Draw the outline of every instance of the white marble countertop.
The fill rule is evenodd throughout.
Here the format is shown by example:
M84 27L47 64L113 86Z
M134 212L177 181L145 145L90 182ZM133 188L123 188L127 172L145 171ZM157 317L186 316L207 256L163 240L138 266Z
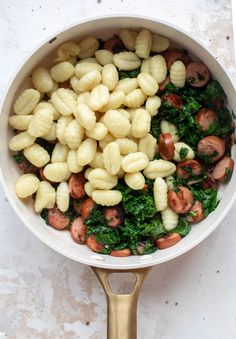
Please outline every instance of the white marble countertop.
M4 333L11 339L64 339L106 339L106 300L102 289L90 268L63 257L44 245L29 232L16 216L0 187L0 336L5 338ZM172 261L153 268L142 289L138 309L138 339L236 339L236 281L235 277L236 257L236 203L229 214L215 232L196 248ZM8 82L16 69L30 52L39 43L62 27L76 22L82 18L111 13L123 13L142 14L163 19L179 26L190 32L207 45L214 54L227 68L234 79L236 74L233 56L233 44L230 0L182 0L180 10L180 2L176 0L155 1L151 0L79 0L75 1L71 0L9 0L0 2L0 29L1 33L0 46L1 63L0 72L0 94L1 98Z

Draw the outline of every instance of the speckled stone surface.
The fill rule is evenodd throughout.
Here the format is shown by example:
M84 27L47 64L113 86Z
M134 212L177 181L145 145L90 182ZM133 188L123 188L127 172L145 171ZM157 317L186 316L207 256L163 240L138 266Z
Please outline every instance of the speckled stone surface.
M102 289L90 268L72 261L54 252L33 236L17 218L0 187L0 338L23 339L106 339L106 300ZM215 232L196 248L184 255L172 261L153 268L141 291L138 309L138 339L236 339L236 277L235 273L236 261L236 203L229 214ZM82 18L111 13L123 13L142 14L163 19L183 28L208 46L213 53L235 79L236 73L233 54L233 44L230 0L182 0L180 10L180 2L176 0L155 1L151 0L123 0L119 1L99 0L66 0L40 0L29 1L17 0L0 1L0 29L1 33L0 46L1 63L0 72L0 93L1 97L12 75L25 58L44 39L64 26L75 23ZM126 283L120 286L122 290Z

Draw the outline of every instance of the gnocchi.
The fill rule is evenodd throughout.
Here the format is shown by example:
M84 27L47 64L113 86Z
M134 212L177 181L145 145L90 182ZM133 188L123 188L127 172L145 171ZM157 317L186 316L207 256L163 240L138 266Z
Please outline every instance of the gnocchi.
M28 174L24 174L19 177L14 186L14 190L17 196L24 199L32 195L32 194L36 192L39 186L39 180L35 174L30 173Z

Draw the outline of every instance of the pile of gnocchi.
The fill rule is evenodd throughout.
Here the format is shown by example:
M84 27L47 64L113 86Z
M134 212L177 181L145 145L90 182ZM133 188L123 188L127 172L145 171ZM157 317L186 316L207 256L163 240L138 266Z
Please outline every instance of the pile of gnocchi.
M94 234L86 236L86 221L95 205L104 206L106 216L110 214L118 220L118 224L111 226L108 221L108 227L122 227L122 218L117 217L116 205L122 208L122 193L116 188L119 180L124 180L125 184L133 190L143 190L147 187L146 180L154 180L153 196L156 213L161 212L162 222L166 231L165 236L153 240L156 248L167 248L178 242L182 238L179 234L170 232L178 226L179 215L190 211L194 205L192 196L187 194L188 208L185 197L187 188L180 189L182 195L173 191L172 176L176 174L176 169L182 161L191 161L187 165L193 168L195 152L189 145L179 139L177 126L164 119L161 122L161 134L158 141L151 133L151 119L157 115L162 104L161 94L167 84L171 83L178 88L183 88L187 83L194 87L204 86L209 81L210 72L202 62L187 62L188 57L185 51L170 48L170 41L166 37L155 34L144 28L138 32L124 28L111 38L102 42L94 37L87 37L78 42L67 41L58 47L54 65L50 68L39 66L32 71L32 88L26 89L16 98L13 109L14 113L8 120L14 132L8 146L14 153L20 168L24 174L19 177L14 187L16 194L21 200L33 196L35 213L40 213L45 209L49 211L48 223L57 229L70 229L72 237L77 243L86 243L94 252L101 252L102 245L97 241ZM133 254L130 248L112 250L109 254L116 256L125 256ZM77 214L72 220L67 216L72 204ZM184 159L180 154L182 149L186 149Z

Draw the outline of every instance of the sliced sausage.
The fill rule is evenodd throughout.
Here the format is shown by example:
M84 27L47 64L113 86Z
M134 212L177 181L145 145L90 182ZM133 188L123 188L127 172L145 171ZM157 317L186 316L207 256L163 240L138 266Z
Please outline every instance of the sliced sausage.
M85 195L84 185L85 183L85 179L82 173L77 173L79 174L72 174L70 178L69 179L69 187L70 195L72 198L79 199L83 198Z
M17 163L17 164L19 168L24 174L31 173L36 173L38 171L38 167L37 167L32 164L22 155L22 159L18 162Z
M105 41L104 45L104 49L108 50L113 53L115 54L126 50L126 49L122 41L119 37L120 36L115 35L114 36Z
M195 201L187 215L187 220L192 223L196 223L201 221L205 217L204 214L202 207L202 203L199 201Z
M197 113L195 116L195 121L200 125L202 130L204 131L208 130L211 124L217 121L217 116L216 112L213 111L209 109L203 108L201 108Z
M87 239L86 242L87 246L93 251L98 253L102 251L103 247L100 243L97 242L95 238L95 234L91 234Z
M159 151L161 155L161 157L165 160L172 160L174 156L175 150L173 139L171 134L169 133L164 133L159 135Z
M114 206L116 207L110 207L104 208L104 215L107 222L107 225L112 228L115 228L119 226L123 223L124 219L124 212L123 208L119 206Z
M220 160L216 165L212 173L214 179L220 181L224 181L230 179L234 167L234 163L233 159L227 156L226 156Z
M120 250L115 250L111 251L110 255L116 257L124 257L131 256L132 254L130 250L131 249L124 249Z
M164 91L166 87L170 82L170 78L168 75L165 80L160 84L159 85L159 91L162 92Z
M155 241L155 245L160 249L165 249L170 247L174 245L180 241L181 240L181 236L177 233L169 233L163 237L156 240Z
M177 167L176 172L178 176L184 179L187 179L193 175L195 176L199 176L201 174L202 170L202 168L198 161L194 160L187 160L179 163L178 163Z
M81 207L81 214L84 220L86 220L89 216L91 212L95 206L95 202L94 202L91 197L87 198L82 202Z
M175 212L179 214L184 214L188 212L191 208L193 203L193 196L190 190L185 187L181 186L177 186L177 189L168 191L168 204L171 209Z
M175 61L179 60L183 62L186 66L188 64L189 60L188 52L184 50L176 49L172 49L163 53L163 55L166 61L167 67L169 70L171 67L171 66Z
M76 217L78 218L74 219L71 225L70 232L72 239L76 242L80 244L84 244L86 241L86 226L84 225L84 221L82 217Z
M81 207L83 200L84 199L73 199L72 202L73 207L76 212L81 215Z
M218 160L224 155L225 151L225 141L220 138L216 136L206 136L206 137L200 140L197 146L198 153L205 156L206 156L213 160L211 161L216 161Z
M208 188L216 190L218 185L217 186L217 181L213 178L212 174L208 173L206 173L206 178L204 180L202 185L203 189L210 189Z
M56 206L51 209L48 210L48 223L53 227L58 230L62 230L66 228L70 225L70 218L66 214L62 212L61 212Z
M180 96L176 94L170 93L171 94L164 95L162 96L162 100L166 101L167 102L169 106L175 107L177 109L182 109L183 105L183 102L181 96Z
M207 84L210 78L210 73L206 65L202 62L191 62L187 65L186 72L186 79L187 83L193 87L197 87L196 88L204 86Z

